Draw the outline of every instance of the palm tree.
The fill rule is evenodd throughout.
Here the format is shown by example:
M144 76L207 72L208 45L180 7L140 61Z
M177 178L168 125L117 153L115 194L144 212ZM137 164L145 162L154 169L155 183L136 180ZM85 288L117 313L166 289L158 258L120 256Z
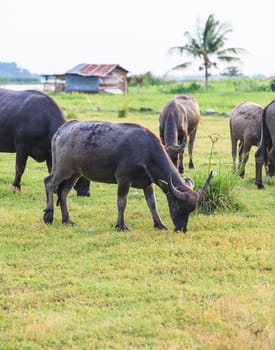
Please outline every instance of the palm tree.
M240 59L237 55L246 51L240 48L225 48L225 43L227 34L232 31L232 27L227 23L221 23L215 19L214 15L210 14L206 21L204 29L201 29L198 24L196 35L192 36L190 32L186 31L184 34L187 40L187 44L180 46L170 48L168 53L172 53L176 52L181 54L184 52L192 56L196 59L198 58L202 63L199 68L200 70L204 70L205 82L205 86L208 87L208 81L211 67L217 68L217 61L228 62L228 63L233 62L240 61ZM194 62L186 62L172 68L171 70L185 69Z

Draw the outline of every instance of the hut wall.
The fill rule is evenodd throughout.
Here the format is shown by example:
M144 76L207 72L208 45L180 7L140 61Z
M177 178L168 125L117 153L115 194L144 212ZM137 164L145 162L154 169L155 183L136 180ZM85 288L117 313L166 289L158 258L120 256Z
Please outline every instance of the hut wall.
M90 77L92 76L87 77L79 75L71 74L67 74L66 77L66 92L76 91L83 92L98 92L99 90L99 78L97 77Z

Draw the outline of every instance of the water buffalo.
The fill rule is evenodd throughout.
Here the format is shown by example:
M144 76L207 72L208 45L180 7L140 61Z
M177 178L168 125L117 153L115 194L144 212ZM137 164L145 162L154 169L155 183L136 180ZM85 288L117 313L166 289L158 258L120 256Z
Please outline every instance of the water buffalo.
M236 170L237 143L238 145L238 156L239 154L238 172L241 177L244 177L245 173L245 166L248 160L250 151L252 146L258 146L260 142L261 132L261 124L263 107L261 105L251 102L242 102L233 109L230 115L229 123L232 149L233 169Z
M200 119L200 111L198 103L195 98L187 94L183 94L175 97L165 105L160 114L159 121L159 131L161 140L169 156L174 164L178 169L180 173L184 172L183 158L184 148L188 139L189 169L195 168L194 167L192 156L194 143L198 126Z
M153 183L157 184L166 195L175 230L186 232L189 215L196 207L208 187L212 174L210 174L205 184L197 192L193 191L193 185L190 179L185 182L181 179L180 175L165 151L158 137L148 129L136 124L89 121L85 122L75 121L69 121L58 129L52 140L52 147L53 165L51 174L44 179L47 203L44 213L44 223L52 224L54 208L53 196L55 189L58 197L57 203L61 206L62 222L73 224L69 217L67 206L67 196L73 185L81 174L94 181L118 184L117 199L118 214L116 226L119 230L128 230L124 220L124 216L129 188L133 187L143 189L146 201L150 209L155 228L166 229L159 216L155 199Z
M26 166L28 156L39 162L46 161L47 167L50 172L52 164L51 153L51 140L53 135L60 126L66 121L61 110L51 97L41 92L33 90L20 91L16 91L5 89L0 89L0 152L16 153L16 163L15 176L12 187L13 191L20 191L21 187L20 182ZM89 183L86 179L82 179L76 186L77 193L80 195L89 195Z
M275 99L264 108L262 116L261 134L261 138L259 147L255 154L256 168L256 178L255 183L259 189L263 188L264 186L262 182L262 169L264 164L267 176L271 176L275 175Z

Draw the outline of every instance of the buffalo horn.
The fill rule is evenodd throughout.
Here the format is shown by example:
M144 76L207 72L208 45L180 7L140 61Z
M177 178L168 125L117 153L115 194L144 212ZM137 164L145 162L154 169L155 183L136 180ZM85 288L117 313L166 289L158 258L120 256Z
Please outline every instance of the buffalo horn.
M176 188L173 184L172 179L172 177L170 177L169 182L169 187L173 195L178 199L182 201L184 201L186 198L186 193L184 192L182 192L177 189Z
M204 186L199 189L197 193L198 193L199 197L199 200L201 200L201 199L206 192L209 185L211 179L213 175L213 171L211 171L208 177L208 178L205 183Z
M183 140L181 144L177 146L174 147L174 150L178 153L180 153L184 148L186 144L186 140L184 137Z
M161 179L160 178L157 182L158 185L162 188L165 193L169 192L169 187L168 182L165 181Z

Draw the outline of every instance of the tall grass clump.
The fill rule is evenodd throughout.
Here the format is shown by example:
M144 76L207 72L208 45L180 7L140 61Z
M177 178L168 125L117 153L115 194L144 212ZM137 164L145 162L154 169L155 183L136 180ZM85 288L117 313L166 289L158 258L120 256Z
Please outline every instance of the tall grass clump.
M239 181L239 178L237 174L227 170L225 172L220 168L218 172L214 172L214 175L211 181L207 191L200 202L198 208L199 212L207 214L211 213L218 210L231 210L235 211L241 208L242 204L240 200L237 186ZM205 175L200 174L196 173L194 177L195 184L198 188L202 187L205 182Z
M129 100L126 98L123 102L122 106L118 109L118 118L123 118L127 117L129 110Z
M199 204L198 211L205 213L210 213L216 210L236 210L241 208L241 204L238 197L237 186L239 178L237 174L227 170L224 172L220 165L220 168L218 172L214 172L214 176L211 181L209 185L208 189L206 193L202 199ZM215 133L208 136L211 142L211 148L209 157L208 172L209 173L211 169L214 146L220 138L220 134ZM205 181L205 177L197 173L194 179L196 184L199 188L202 187Z

